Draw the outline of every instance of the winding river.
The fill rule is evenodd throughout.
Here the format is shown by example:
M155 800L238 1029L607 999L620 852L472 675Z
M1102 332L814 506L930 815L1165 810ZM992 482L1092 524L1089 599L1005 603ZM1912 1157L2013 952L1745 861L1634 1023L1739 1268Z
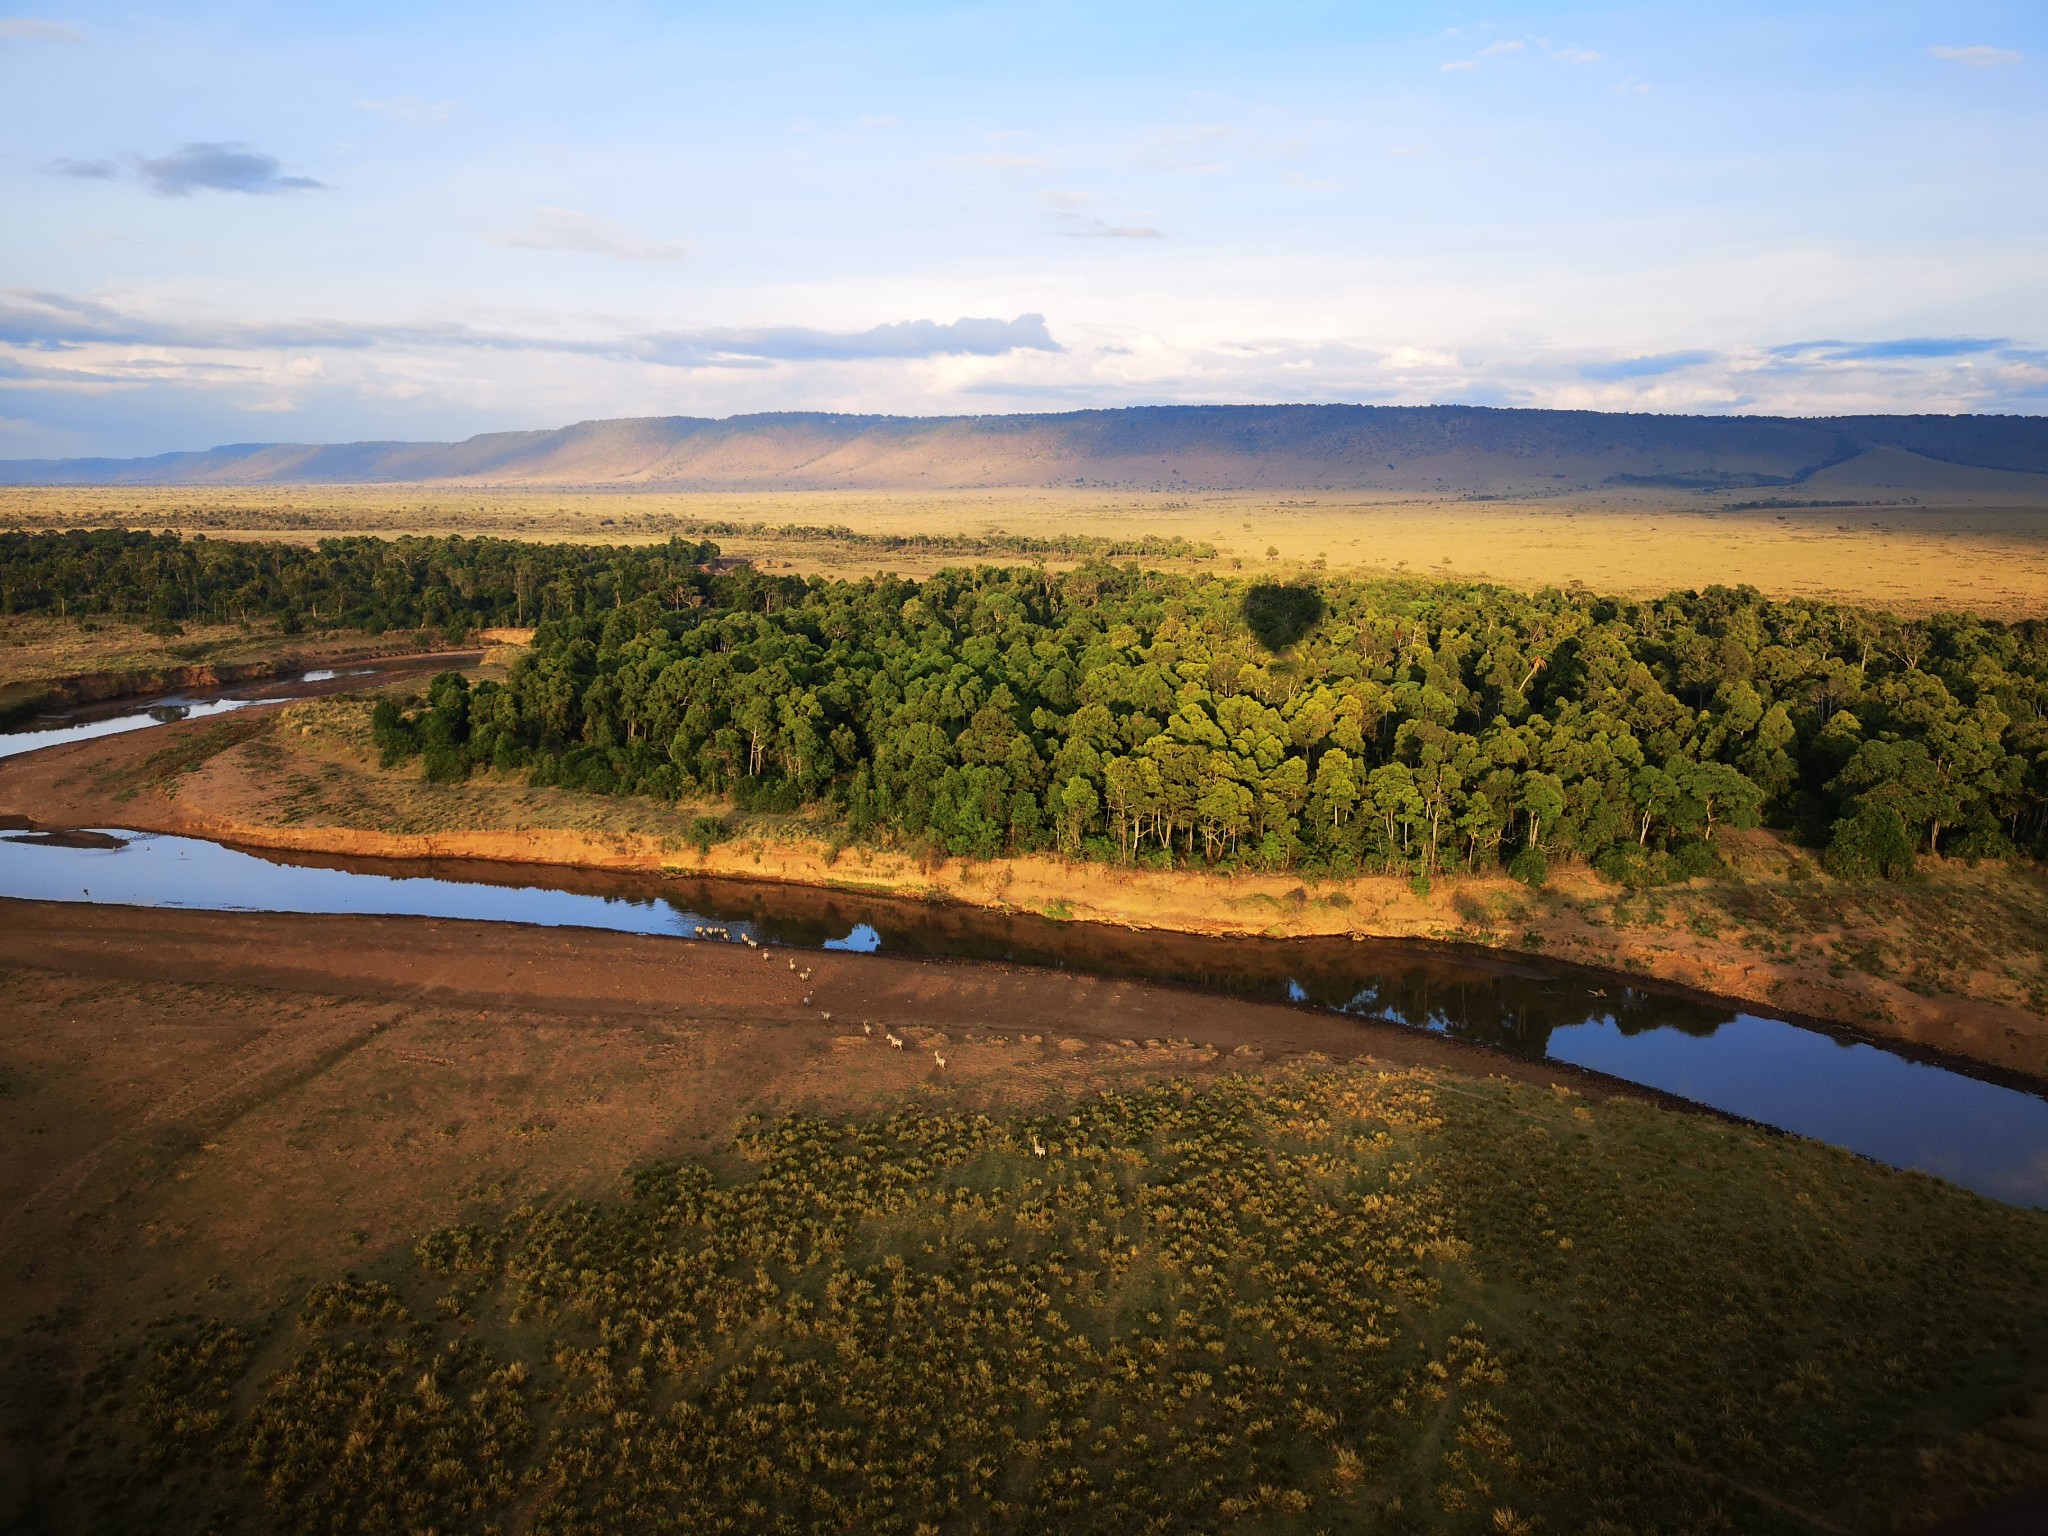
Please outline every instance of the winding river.
M2048 1100L2040 1092L1892 1042L1756 1014L1545 960L1390 941L1232 939L1129 930L875 895L780 885L463 861L379 861L248 852L204 840L108 828L84 834L0 834L0 897L199 909L403 915L601 929L705 942L757 943L960 959L991 959L1144 978L1408 1025L1530 1056L1561 1060L1941 1178L2003 1201L2048 1207ZM0 756L99 734L355 686L391 667L363 665L216 695L156 699L0 737Z

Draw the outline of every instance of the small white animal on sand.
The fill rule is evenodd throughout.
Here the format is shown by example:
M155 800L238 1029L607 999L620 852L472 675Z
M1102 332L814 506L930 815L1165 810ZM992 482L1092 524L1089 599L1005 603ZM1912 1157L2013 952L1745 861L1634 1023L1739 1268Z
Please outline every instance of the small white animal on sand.
M937 1067L942 1071L946 1066L946 1059L943 1054L935 1050L933 1053Z
M863 1021L862 1025L864 1036L872 1037L872 1027L871 1023L867 1021Z
M904 1041L893 1033L885 1033L885 1037L888 1043L891 1047L900 1051L904 1048Z
M1031 1138L1031 1147L1034 1155L1041 1158L1047 1155L1047 1150L1043 1143L1034 1135Z

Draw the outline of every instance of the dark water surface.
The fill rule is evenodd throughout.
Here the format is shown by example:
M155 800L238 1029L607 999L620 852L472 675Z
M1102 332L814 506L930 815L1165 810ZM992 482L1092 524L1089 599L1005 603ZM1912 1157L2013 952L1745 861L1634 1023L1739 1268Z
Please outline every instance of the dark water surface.
M1548 962L1376 941L1228 939L1144 932L874 895L685 877L639 876L470 861L385 861L248 853L201 840L112 830L89 834L0 836L0 897L197 909L409 915L590 928L691 939L1012 962L1140 977L1397 1022L1527 1055L1567 1061L1906 1167L1922 1169L1999 1200L2048 1207L2048 1099L1891 1045L1750 1013Z

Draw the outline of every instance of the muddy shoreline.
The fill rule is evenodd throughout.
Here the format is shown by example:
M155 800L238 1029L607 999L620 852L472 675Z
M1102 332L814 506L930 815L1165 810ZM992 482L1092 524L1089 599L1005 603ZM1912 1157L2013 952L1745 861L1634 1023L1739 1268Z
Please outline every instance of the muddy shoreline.
M1779 1136L1783 1132L1662 1091L1555 1060L1526 1058L1397 1023L1202 991L1197 988L997 961L888 955L807 954L810 981L795 985L782 965L745 946L695 943L594 930L432 918L214 912L0 899L0 965L131 982L197 982L434 1007L522 1010L592 1018L683 1017L731 1025L813 1025L826 1034L842 1034L866 1019L898 1028L997 1036L1132 1051L1182 1041L1226 1064L1296 1059L1370 1060L1394 1069L1419 1067L1561 1087L1598 1099L1625 1098L1712 1116Z

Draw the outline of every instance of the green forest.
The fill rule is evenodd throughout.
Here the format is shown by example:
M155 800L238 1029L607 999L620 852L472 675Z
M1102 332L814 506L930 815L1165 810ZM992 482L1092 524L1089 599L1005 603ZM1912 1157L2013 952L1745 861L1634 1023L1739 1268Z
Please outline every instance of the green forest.
M454 639L490 624L538 624L537 641L502 684L444 675L415 707L380 706L376 733L388 762L420 757L437 780L488 768L594 792L729 797L753 811L826 811L853 837L893 836L959 857L1048 850L1131 865L1433 873L1502 866L1534 884L1556 858L1585 860L1632 884L1711 869L1717 828L1769 822L1824 848L1837 874L1899 876L1922 854L1976 857L2048 852L2048 627L1954 616L1918 620L1719 587L1646 601L1423 580L1320 580L1313 590L1095 562L1067 574L1000 566L854 581L777 576L722 560L709 542L613 547L456 538L330 539L312 547L98 532L0 536L0 612L438 631Z
M1555 857L1585 859L1632 883L1708 870L1717 828L1767 820L1820 844L1845 876L1901 875L1919 852L1977 856L2041 850L2048 830L2048 629L1955 618L1921 622L1719 588L1637 604L1588 594L1407 581L1323 581L1313 603L1275 601L1241 582L1097 564L1060 577L1018 568L944 572L926 581L820 582L733 570L677 606L647 598L548 622L504 685L443 677L420 709L382 708L378 738L392 761L420 753L431 777L458 777L484 765L597 792L730 794L753 809L836 808L852 836L891 832L966 857L1045 849L1131 864L1433 872L1501 866L1535 883ZM1275 652L1247 624L1253 621L1303 633Z

